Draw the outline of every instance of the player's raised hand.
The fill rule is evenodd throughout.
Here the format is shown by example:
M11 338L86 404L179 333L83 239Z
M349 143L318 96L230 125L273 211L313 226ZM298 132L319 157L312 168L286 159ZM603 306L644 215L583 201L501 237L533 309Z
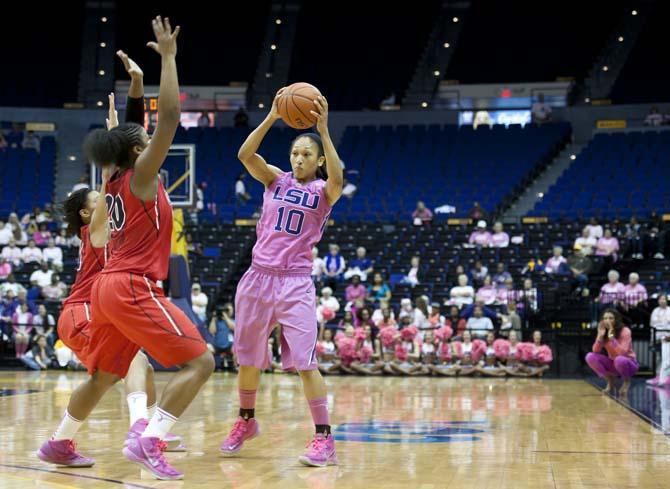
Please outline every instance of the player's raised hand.
M122 50L118 50L116 54L120 58L123 63L125 69L131 78L143 78L143 72L137 63L133 60Z
M147 46L153 49L163 57L168 56L176 56L177 52L177 38L180 31L180 26L177 26L173 31L170 24L169 18L162 19L162 16L158 16L152 20L152 27L156 38L156 42L151 42L147 43Z
M279 89L273 101L271 109L269 114L272 119L275 120L279 119L281 117L278 110L278 105L282 95L287 87L282 87L284 88Z
M328 130L328 105L327 101L325 97L320 94L315 101L314 99L315 109L309 112L317 118L316 126L319 133L322 133Z
M113 92L108 95L109 106L108 111L108 117L106 120L106 126L109 131L119 125L118 118L118 114L115 107L115 96Z

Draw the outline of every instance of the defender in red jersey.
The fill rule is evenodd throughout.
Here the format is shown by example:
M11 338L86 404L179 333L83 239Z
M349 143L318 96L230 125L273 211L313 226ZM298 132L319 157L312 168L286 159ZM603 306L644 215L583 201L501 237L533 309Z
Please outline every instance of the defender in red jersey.
M109 209L111 258L92 288L93 322L91 341L97 346L89 358L93 369L124 375L130 365L125 353L135 345L139 345L165 366L182 366L166 387L156 412L140 437L129 441L124 451L125 456L160 479L182 479L183 474L170 466L162 455L161 440L192 401L214 369L214 361L198 331L183 312L166 299L156 281L166 279L171 239L172 215L168 197L158 177L158 172L167 155L180 120L180 107L176 63L176 42L179 26L173 32L168 19L157 17L152 23L157 42L148 44L161 55L162 63L158 105L158 122L151 141L143 127L136 124L123 124L111 131L97 130L88 134L84 146L89 159L101 167L115 169L106 189L105 201ZM97 340L109 331L115 333L115 340L107 344Z

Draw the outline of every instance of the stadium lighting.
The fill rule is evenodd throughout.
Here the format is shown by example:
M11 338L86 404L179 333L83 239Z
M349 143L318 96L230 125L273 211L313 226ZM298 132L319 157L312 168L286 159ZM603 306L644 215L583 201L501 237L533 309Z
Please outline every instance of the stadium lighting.
M277 46L274 44L273 43L270 47L270 49L274 51L275 49L276 51Z
M282 20L278 18L275 21L276 24L279 25L282 23Z
M99 107L102 107L103 106L103 102L99 100L97 103L98 108Z
M98 73L100 76L104 76L105 75L105 71L103 70L99 70Z
M268 72L266 72L265 76L266 78L270 78L272 77L272 73Z
M438 77L439 75L440 77L440 72L439 70L435 70L434 72L434 76Z
M570 159L574 161L575 159L576 161L576 156L575 154L571 154L570 157Z
M263 103L259 103L258 106L258 108L262 109L264 108L264 104Z
M76 156L72 155L70 155L68 159L71 161L75 161L76 160Z
M602 67L602 70L605 72L607 72L609 69L607 65L606 65Z
M101 16L101 21L102 23L106 23L108 19L106 18L108 17L103 16L102 18Z
M445 47L443 48L448 48L450 47L450 43L446 42L445 42L443 46Z
M624 41L624 37L623 36L619 36L618 39L619 42L623 42Z
M105 48L106 47L106 43L105 42L101 42L100 45L101 48Z
M590 103L590 101L591 101L589 97L587 97L584 99L585 103Z
M428 107L428 103L426 102L422 102L421 105L422 108L424 108Z
M536 195L540 198L543 198L544 197L544 193L540 192Z
M637 10L632 10L631 15L636 16L638 14Z
M455 23L459 22L459 18L457 17L453 17L452 21Z

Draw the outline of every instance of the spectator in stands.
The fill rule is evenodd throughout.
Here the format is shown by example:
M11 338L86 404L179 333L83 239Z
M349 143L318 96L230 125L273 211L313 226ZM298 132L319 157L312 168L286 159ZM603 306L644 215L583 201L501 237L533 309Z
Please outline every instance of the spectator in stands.
M516 304L517 298L520 296L519 291L514 290L514 281L511 276L506 279L504 283L498 284L497 289L497 301L501 304L506 304L510 302Z
M46 370L50 368L58 368L59 366L54 350L51 345L49 345L44 335L37 335L35 339L35 344L32 349L21 358L21 361L31 370Z
M11 148L17 148L21 146L24 136L24 134L21 125L17 123L12 123L12 127L11 131L7 134L6 138L8 143Z
M26 214L22 222L25 227L25 231L29 239L31 238L34 240L35 235L38 233L39 229L36 221L31 214Z
M510 239L508 233L504 232L502 223L498 221L499 222L495 222L493 229L493 233L490 240L490 246L496 248L505 248L509 246Z
M607 385L603 392L610 393L615 387L614 383L618 377L623 378L623 384L619 392L622 397L627 394L631 379L639 368L632 346L632 338L630 329L625 327L619 313L612 309L607 309L603 313L598 324L597 336L591 352L586 355L586 362L599 377L606 379ZM607 356L600 353L603 348L607 350Z
M11 227L14 235L14 239L17 245L25 245L28 240L28 236L24 229L23 225L20 222L16 213L11 213L8 220L8 223Z
M549 258L545 266L545 273L550 274L564 274L566 270L567 266L567 261L563 254L563 250L561 246L554 246L553 251L553 256Z
M644 124L647 126L652 126L654 127L663 125L663 116L660 112L657 107L652 107L649 112L645 118Z
M610 258L612 262L616 261L618 256L618 252L620 248L618 239L612 236L612 232L610 228L606 229L603 237L599 238L596 247L596 256L602 256Z
M517 311L516 305L513 301L509 301L506 307L506 311L497 315L501 322L501 336L508 337L511 331L516 332L518 338L521 339L521 319Z
M76 236L67 236L67 230L61 229L59 233L56 237L54 241L56 246L68 248L74 246L78 246L79 242L79 238Z
M357 274L351 277L351 283L346 287L345 292L345 298L348 303L352 303L359 299L365 300L367 292L366 288L361 282L360 276Z
M469 212L469 216L472 220L476 221L478 220L482 220L486 218L486 212L481 206L478 202L474 202L473 206Z
M629 282L624 288L622 309L629 318L632 325L642 325L646 324L649 314L647 307L648 294L645 286L640 283L639 273L633 272L629 274Z
M424 202L418 200L416 208L412 215L413 221L414 226L430 226L433 219L433 215L432 211L425 206Z
M0 280L5 280L12 272L12 266L4 257L0 256Z
M10 241L13 237L13 233L10 226L5 224L4 222L0 221L0 245L4 246L8 245Z
M207 113L205 112L201 112L199 118L198 116L197 125L200 128L205 128L210 127L210 118L209 118Z
M658 297L658 306L652 311L650 322L650 326L655 329L663 332L661 335L657 334L655 339L658 339L662 336L666 336L668 331L670 331L670 307L668 307L668 300L667 295L663 294Z
M355 328L363 328L368 325L372 330L375 335L379 331L372 320L370 310L368 307L364 307L357 310L354 319L354 324Z
M661 217L654 210L650 217L649 231L644 235L644 246L646 255L658 259L664 259L665 257L667 232L664 228L664 223Z
M427 318L429 324L431 328L438 328L444 325L446 319L441 313L440 306L439 302L432 302L430 306L430 312Z
M12 324L14 332L16 358L21 358L28 348L31 330L33 329L32 323L33 315L29 310L27 302L22 303L12 315Z
M329 253L325 259L325 284L329 286L335 291L337 284L338 283L344 280L344 272L346 268L346 264L345 260L341 255L339 246L336 244L329 244Z
M488 332L494 330L493 324L490 318L484 316L482 307L476 306L474 310L473 316L468 319L467 324L467 330L474 336L485 338Z
M249 127L249 117L244 107L240 107L234 116L234 127L239 128L245 128Z
M48 313L46 307L42 304L40 304L37 309L37 313L33 318L32 323L37 334L45 336L48 343L52 348L57 338L56 331L56 322L53 315Z
M41 247L46 246L51 238L51 234L46 223L41 223L43 224L39 224L39 230L33 234L33 240L35 241L36 245Z
M5 151L8 146L8 145L7 141L2 132L0 132L0 151Z
M88 178L86 175L82 175L79 180L79 182L74 185L71 191L71 192L75 192L78 190L85 188L89 188Z
M385 327L390 326L397 327L397 321L396 323L394 312L388 306L387 301L380 301L381 319L375 320L376 314L375 316L376 310L373 314L372 318L376 325L380 330Z
M588 275L592 267L592 263L588 256L584 254L583 250L580 245L576 245L572 254L567 261L567 265L569 268L572 275L572 289L575 294L584 294L588 295Z
M207 295L202 292L201 285L197 283L192 284L191 300L193 313L202 321L206 321L208 301L209 302Z
M343 181L343 186L342 195L350 200L352 200L354 195L357 190L357 186L345 178Z
M537 289L530 278L526 278L523 283L523 287L521 291L519 299L521 302L525 317L532 315L538 312L540 299L538 290Z
M349 263L349 267L344 275L345 281L357 274L363 282L367 281L368 276L373 270L373 261L366 257L367 250L362 246L357 248L356 253L356 258Z
M476 296L476 300L482 302L486 305L491 305L496 303L497 297L497 291L495 286L490 275L487 275L484 280L483 285L477 291Z
M626 245L625 255L629 255L635 259L643 259L643 243L641 235L641 226L635 217L631 217L630 222L625 225L624 237Z
M51 284L51 279L53 274L53 270L49 269L49 265L45 262L42 262L40 269L36 270L31 274L30 279L31 286L36 287L42 288L47 286Z
M60 302L65 296L67 292L67 286L60 280L60 276L58 274L54 273L51 278L51 283L47 286L42 288L42 295L44 298L46 300L54 302Z
M29 312L34 315L37 314L37 308L36 304L33 299L28 299L28 293L25 289L19 291L16 297L17 307L24 304L27 304Z
M22 249L17 246L15 239L10 239L9 244L3 248L2 253L2 257L5 259L15 267L19 267L23 264L22 255Z
M189 256L203 256L203 250L201 244L194 241L193 236L188 232L185 237L186 242L186 246ZM44 252L46 258L46 248Z
M316 310L317 320L320 324L333 319L340 308L340 304L337 298L333 297L333 290L329 287L324 287L321 291L321 296L318 301Z
M466 328L467 323L465 319L460 317L459 308L456 306L451 306L449 311L449 315L445 321L445 325L451 328L455 337L461 337Z
M468 277L464 274L458 275L458 285L450 289L450 305L458 306L459 309L466 305L472 304L474 301L475 293L473 287L468 284Z
M411 258L410 264L410 268L406 276L403 278L401 283L408 284L412 287L414 287L420 283L420 277L421 273L420 264L420 259L417 255Z
M489 271L487 267L482 264L481 260L477 260L474 267L470 272L472 282L474 286L479 286L483 285L485 278L489 275Z
M26 292L26 290L20 283L16 282L14 274L10 274L7 278L6 282L0 283L0 294L5 297L7 291L11 291L13 296L17 296L21 291Z
M596 218L592 217L589 222L589 224L585 228L589 231L589 236L598 239L603 236L603 227L597 222Z
M32 149L39 153L40 151L40 140L38 136L32 131L27 131L27 133L23 140L22 145L24 149Z
M601 307L614 304L619 304L623 301L625 286L619 282L620 274L615 270L610 270L607 275L608 282L601 287L599 297L597 300L601 305Z
M31 239L28 243L28 246L22 250L22 260L25 264L30 263L41 263L43 260L43 254L41 249L36 247L35 241Z
M469 239L469 243L475 245L479 247L489 247L491 244L491 235L486 228L487 226L485 220L479 220L476 228L471 234Z
M381 273L375 272L373 276L373 282L368 286L367 295L367 301L375 303L381 300L391 301L391 290L389 286L384 281Z
M240 204L246 204L251 198L250 194L247 192L246 187L244 181L246 178L246 172L241 172L238 177L235 184L235 193L236 201Z
M496 264L496 272L493 276L493 282L496 287L502 287L506 282L512 278L511 274L507 271L504 263L500 262Z
M594 253L597 243L597 239L591 236L588 227L585 227L582 232L582 236L576 239L574 245L574 249L577 249L579 246L584 256L592 255Z
M316 246L312 248L313 263L311 276L314 283L318 285L321 284L323 276L325 273L325 263L323 259L319 257L319 251Z
M234 316L234 309L232 304L226 303L221 309L217 308L216 312L212 317L209 326L209 332L212 336L212 345L215 355L219 355L224 354L233 356L232 347L233 347L235 323ZM234 361L230 363L234 366Z
M550 106L544 102L544 93L539 93L537 101L533 103L531 109L531 113L532 121L537 124L542 124L548 122L552 119L552 110Z

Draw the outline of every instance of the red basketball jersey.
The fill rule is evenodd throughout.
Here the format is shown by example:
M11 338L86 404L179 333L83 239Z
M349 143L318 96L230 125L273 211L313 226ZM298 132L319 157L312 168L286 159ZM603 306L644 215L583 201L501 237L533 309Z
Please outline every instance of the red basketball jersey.
M111 229L111 255L102 273L129 272L145 276L154 281L163 280L167 277L171 245L172 223L172 209L165 188L159 179L157 193L153 201L142 201L131 192L130 183L135 170L130 169L117 172L106 185L106 197Z
M90 302L90 298L92 285L97 275L102 271L105 266L107 255L107 247L100 248L96 248L91 245L88 225L85 225L80 228L81 239L79 253L79 263L76 277L69 296L64 302L64 305L70 304Z

